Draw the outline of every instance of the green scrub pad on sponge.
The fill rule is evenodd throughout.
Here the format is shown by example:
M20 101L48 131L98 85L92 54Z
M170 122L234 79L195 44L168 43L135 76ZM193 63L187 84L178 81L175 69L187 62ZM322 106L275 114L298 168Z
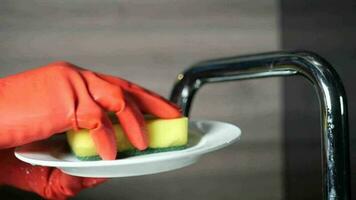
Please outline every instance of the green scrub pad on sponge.
M116 124L113 125L115 132L117 141L118 155L119 158L161 152L177 150L185 148L187 143L188 137L188 118L182 117L183 118L169 119L152 119L146 120L146 125L148 134L148 138L149 144L147 149L143 151L138 150L133 147L127 139L120 125ZM78 159L83 160L100 160L93 141L87 129L81 129L77 131L71 130L67 132L67 140L71 150Z

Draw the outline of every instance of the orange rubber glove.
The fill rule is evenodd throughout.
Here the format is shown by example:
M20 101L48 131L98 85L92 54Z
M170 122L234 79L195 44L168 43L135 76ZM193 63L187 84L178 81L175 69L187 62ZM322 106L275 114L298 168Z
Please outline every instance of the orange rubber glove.
M106 114L107 111L115 112L130 142L139 150L147 148L146 131L142 112L151 114L160 118L175 118L181 115L179 109L171 103L158 95L128 81L112 76L94 73L65 62L57 62L28 71L0 79L0 111L1 115L0 124L0 149L19 146L20 145L47 138L55 134L71 129L85 128L89 130L101 158L108 160L116 158L116 146L115 137L112 125Z
M158 95L128 81L112 76L92 72L65 62L59 62L0 79L0 111L1 115L0 124L0 149L13 147L39 140L45 139L55 134L71 129L85 128L89 129L100 156L104 159L115 159L117 151L114 132L111 123L106 114L107 111L115 112L130 142L137 148L141 150L147 148L146 130L142 113L147 113L162 118L175 118L181 116L178 107ZM75 194L84 188L93 186L104 181L104 179L81 178L71 176L61 173L59 169L29 165L20 161L15 158L11 149L0 150L0 184L5 184L13 186L29 191L35 192L45 198L56 199L64 199Z
M4 184L22 189L27 191L34 192L47 199L58 199L56 200L66 199L75 195L81 190L87 188L93 187L105 181L107 179L95 178L86 178L71 176L63 173L58 169L39 166L33 166L29 164L23 162L19 160L14 156L13 149L7 149L3 150L0 150L0 166L1 170L0 179L0 184Z

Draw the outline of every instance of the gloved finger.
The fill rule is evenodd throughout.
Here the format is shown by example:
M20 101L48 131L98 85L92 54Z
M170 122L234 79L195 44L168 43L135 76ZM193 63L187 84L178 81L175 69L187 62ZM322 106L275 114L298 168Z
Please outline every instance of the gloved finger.
M159 95L142 87L138 85L122 79L113 76L102 74L98 74L98 76L107 81L113 84L120 86L124 90L130 93L132 97L136 102L140 109L144 112L155 116L161 118L176 118L181 116L180 110L178 106L170 102Z
M56 199L66 199L67 197L71 197L76 195L78 193L83 189L91 187L93 187L106 181L108 179L98 178L86 178L73 176L66 174L62 172L58 169L52 169L52 171L50 175L43 195L45 198Z
M109 179L105 178L84 178L83 176L82 180L82 184L84 188L89 188L94 187L107 181Z
M112 124L108 117L102 108L92 99L90 95L86 96L82 94L79 98L78 103L79 101L76 112L76 121L79 128L84 128L89 129L89 132L93 140L96 147L98 153L102 159L107 160L114 160L116 157L117 149L116 142L116 138Z
M107 115L103 113L99 122L96 127L89 130L90 135L93 140L96 147L98 153L103 160L112 160L116 159L117 149L116 138L112 124L110 120Z
M48 178L48 182L45 187L41 196L44 196L45 198L52 199L66 199L75 195L83 188L81 183L82 181L80 177L71 176L63 173L59 169L53 168Z
M132 98L131 98L129 94L125 94L126 100L126 105L124 109L121 113L117 113L117 116L123 129L126 136L133 146L140 150L142 150L146 149L148 145L147 132L143 115L142 114Z
M147 141L145 127L144 119L140 111L133 101L135 101L128 96L126 96L126 103L122 92L120 86L112 84L97 77L94 73L87 71L82 71L83 76L86 78L88 85L89 90L93 97L101 106L107 110L115 112L123 128L123 129L129 140L135 147L141 150L147 148Z
M107 82L98 77L97 75L90 71L88 71L82 70L81 72L84 77L86 80L88 87L88 89L91 95L96 102L105 109L116 113L121 112L125 106L125 102L123 93L120 87Z

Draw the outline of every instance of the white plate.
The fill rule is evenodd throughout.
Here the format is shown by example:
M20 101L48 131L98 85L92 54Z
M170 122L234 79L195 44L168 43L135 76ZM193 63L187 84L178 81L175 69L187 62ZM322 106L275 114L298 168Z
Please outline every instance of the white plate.
M188 149L144 155L114 160L106 161L102 160L98 161L79 161L68 149L64 135L53 137L51 139L33 143L20 147L15 150L15 156L19 159L30 164L60 168L65 173L76 176L87 177L124 177L151 174L178 169L193 164L203 155L207 153L224 147L236 141L241 136L241 131L237 126L223 122L211 121L189 121L189 138Z

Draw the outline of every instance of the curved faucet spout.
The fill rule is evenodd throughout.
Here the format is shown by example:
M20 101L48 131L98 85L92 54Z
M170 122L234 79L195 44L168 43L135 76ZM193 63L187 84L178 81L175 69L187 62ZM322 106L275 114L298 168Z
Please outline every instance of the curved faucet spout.
M329 63L315 53L301 51L299 52L277 52L245 56L225 58L205 61L196 64L182 73L178 75L176 83L172 91L171 100L181 106L184 115L188 116L195 93L205 84L210 83L269 77L281 76L300 75L308 79L313 85L318 95L320 105L322 134L322 179L324 199L350 199L350 189L349 148L349 144L347 106L346 94L341 80L336 72Z

